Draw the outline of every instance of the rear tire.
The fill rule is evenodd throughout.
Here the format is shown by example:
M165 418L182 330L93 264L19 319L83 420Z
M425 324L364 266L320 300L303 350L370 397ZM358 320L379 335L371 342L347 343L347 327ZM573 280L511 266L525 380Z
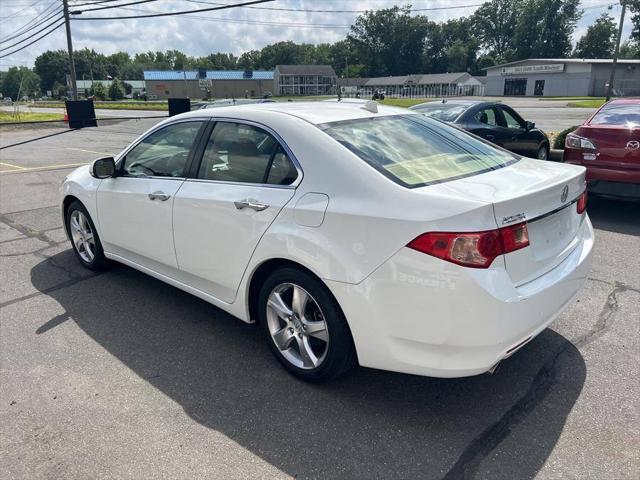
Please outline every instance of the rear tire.
M259 326L274 355L287 370L297 377L306 381L321 382L335 378L347 371L358 363L352 337L345 318L337 302L325 285L312 275L300 269L288 267L275 270L265 281L260 291L258 303L259 313Z
M73 201L67 208L65 216L66 226L73 249L78 259L84 267L90 270L101 270L107 266L107 261L95 226L88 212L82 203L78 201Z

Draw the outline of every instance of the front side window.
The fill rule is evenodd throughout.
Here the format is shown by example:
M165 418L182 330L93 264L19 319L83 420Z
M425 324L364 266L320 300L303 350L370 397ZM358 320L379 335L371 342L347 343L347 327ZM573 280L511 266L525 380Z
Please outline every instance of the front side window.
M201 127L203 122L193 121L195 122L183 122L167 126L150 134L127 153L122 168L122 175L127 176L143 176L180 177L185 176L185 170L190 151Z
M214 128L205 149L198 175L199 179L245 183L284 185L289 185L294 182L298 174L293 163L282 147L274 137L263 129L253 126L240 123L228 122L217 122Z
M524 128L523 123L513 114L508 110L502 107L502 111L507 128L516 129Z
M474 115L474 119L480 123L486 124L492 126L498 126L498 117L494 108L490 107L489 108L485 108L481 110Z
M384 175L403 186L411 188L438 183L474 175L501 168L517 161L517 157L505 151L497 149L471 136L462 134L458 129L420 115L396 115L391 116L368 118L328 123L320 126L325 132Z

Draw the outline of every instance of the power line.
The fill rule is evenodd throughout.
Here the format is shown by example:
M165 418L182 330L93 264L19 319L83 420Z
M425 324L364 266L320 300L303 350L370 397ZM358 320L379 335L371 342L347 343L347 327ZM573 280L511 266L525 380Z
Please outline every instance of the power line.
M28 33L35 28L37 28L41 25L45 23L55 16L58 15L62 12L62 9L58 9L48 13L49 14L40 20L33 24L28 23L24 25L14 32L13 31L11 35L0 40L0 43L5 43L9 41L24 35Z
M0 52L7 50L13 47L25 42L29 40L34 36L40 33L45 30L58 21L63 18L62 16L58 16L58 17L44 27L34 33L31 33L31 31L24 33L30 33L30 37L25 38L14 43L8 46L0 48ZM36 27L33 28L37 28L37 25Z
M57 1L52 2L52 3L45 7L43 11L38 14L29 21L17 29L7 34L9 36L2 38L2 42L13 39L16 35L20 35L23 33L35 23L43 16L48 15L47 18L51 18L52 7L54 11L58 5ZM14 37L8 37L12 35ZM42 21L47 21L45 19Z
M47 32L29 43L15 50L5 54L1 55L0 54L0 58L4 58L14 54L20 51L25 49L35 43L39 41L49 35L55 32L59 28L64 25L65 22L63 21Z
M149 14L145 15L131 16L107 17L87 17L83 18L77 16L72 19L75 21L82 20L87 21L91 20L95 21L128 19L173 16L210 11L220 10L270 2L274 0L254 0L237 4L220 6L202 9L198 9L185 11L172 12Z
M365 13L368 11L376 10L378 9L360 10L313 9L297 8L273 7L268 7L246 6L245 8L262 10L295 12L314 13ZM483 5L483 3L476 3L476 4L436 7L414 8L411 9L412 12L431 11L457 9L477 7ZM185 0L191 3L215 5L227 5L223 3L211 2L200 0Z
M291 27L322 28L344 28L349 29L352 25L340 24L327 24L292 22L263 21L239 19L234 19L226 17L214 17L194 15L189 15L188 18L190 19L214 22L233 23L257 25L273 26L284 27L282 26ZM132 7L123 7L123 10L143 12L154 12L149 10L144 10Z
M137 1L126 3L114 5L110 5L94 8L84 9L80 12L69 12L73 14L82 13L92 11L109 9L125 7L126 6L146 3L158 1L159 0L137 0ZM78 6L72 5L75 9Z

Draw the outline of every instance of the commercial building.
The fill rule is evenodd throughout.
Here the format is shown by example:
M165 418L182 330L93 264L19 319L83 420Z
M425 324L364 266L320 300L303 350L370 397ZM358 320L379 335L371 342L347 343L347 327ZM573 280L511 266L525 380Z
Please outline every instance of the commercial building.
M92 85L99 83L103 84L108 91L109 87L111 86L112 80L77 80L78 95L84 96L88 95ZM122 83L126 83L132 87L131 94L136 95L141 94L145 87L145 82L142 80L123 80Z
M328 65L276 65L274 73L273 82L276 95L327 95L337 93L336 89L337 77L332 67Z
M466 72L457 72L455 73L429 74L415 74L403 76L393 76L370 78L364 85L362 94L369 96L378 91L383 91L387 97L431 97L454 96L483 95L483 83Z
M487 73L486 94L493 96L605 96L612 66L612 59L527 59L494 66L485 69ZM640 95L640 60L619 59L616 68L614 86L614 94L620 96L631 96Z
M274 92L274 71L245 71L239 70L229 71L216 70L208 71L143 71L147 95L149 99L186 98L230 98L261 97Z

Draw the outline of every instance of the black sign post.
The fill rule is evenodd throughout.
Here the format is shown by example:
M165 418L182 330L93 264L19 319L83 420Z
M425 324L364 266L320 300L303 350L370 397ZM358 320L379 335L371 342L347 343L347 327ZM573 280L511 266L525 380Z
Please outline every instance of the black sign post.
M191 108L190 103L190 99L186 98L169 98L168 101L169 112L169 116L172 116L187 112L189 112Z
M69 128L76 129L88 127L97 127L97 123L93 101L91 100L80 100L72 101L68 100L64 102L68 118Z

